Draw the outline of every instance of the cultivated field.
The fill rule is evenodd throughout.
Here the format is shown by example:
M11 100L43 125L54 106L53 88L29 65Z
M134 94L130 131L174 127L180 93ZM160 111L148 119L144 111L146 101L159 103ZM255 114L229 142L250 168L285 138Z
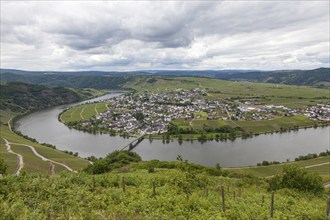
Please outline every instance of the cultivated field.
M107 110L108 110L107 104L103 102L98 102L100 103L90 103L77 106L74 107L69 109L61 114L60 116L60 120L65 123L76 121L80 121L89 120L92 116L97 115L102 112L104 112Z

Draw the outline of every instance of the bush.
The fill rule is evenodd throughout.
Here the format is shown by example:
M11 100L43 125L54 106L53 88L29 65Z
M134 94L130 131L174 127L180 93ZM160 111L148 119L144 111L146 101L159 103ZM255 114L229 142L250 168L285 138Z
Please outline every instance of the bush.
M137 154L133 152L127 151L114 151L106 156L104 159L97 160L93 165L89 165L85 170L87 172L91 174L99 174L112 171L113 169L117 169L129 164L133 162L137 162L141 161L141 157Z
M149 167L148 169L148 173L154 173L155 171L154 167Z
M0 174L4 174L2 175L6 174L7 168L8 167L6 163L5 165L4 159L0 158Z
M309 173L305 168L301 168L297 166L293 165L288 165L290 166L284 166L283 171L283 173L275 176L275 177L270 180L270 185L269 190L275 190L285 188L294 189L303 192L309 192L315 194L319 194L323 192L324 188L322 183L322 179L318 174L314 173Z

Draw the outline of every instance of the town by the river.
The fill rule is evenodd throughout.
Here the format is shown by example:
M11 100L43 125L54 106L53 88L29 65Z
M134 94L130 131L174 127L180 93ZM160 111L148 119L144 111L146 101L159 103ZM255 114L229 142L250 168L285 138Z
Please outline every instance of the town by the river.
M259 162L264 160L273 161L284 161L291 160L300 155L304 155L310 153L318 153L327 150L329 145L329 127L321 127L317 128L302 129L295 131L262 135L247 139L238 138L233 141L209 141L202 143L195 141L183 141L181 144L177 139L164 144L161 140L144 140L133 150L141 156L143 160L150 160L155 159L173 161L180 155L188 161L209 166L213 166L218 163L225 167L229 167L255 165ZM128 144L132 139L118 136L111 136L107 134L93 134L69 128L58 120L58 115L65 109L82 103L77 103L70 105L60 106L35 112L28 115L17 121L15 125L17 130L28 136L36 139L41 143L48 143L56 146L57 149L78 152L81 157L86 157L90 156L103 157L114 150L119 149ZM91 102L108 99L112 97L120 96L123 93L115 92L95 99L87 101Z

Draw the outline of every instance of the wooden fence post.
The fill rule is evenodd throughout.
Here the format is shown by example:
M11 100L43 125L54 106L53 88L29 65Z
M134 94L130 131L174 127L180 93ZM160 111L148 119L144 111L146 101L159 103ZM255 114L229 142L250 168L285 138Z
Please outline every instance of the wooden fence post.
M188 200L189 196L189 186L187 181L186 183L186 197Z
M270 212L271 219L272 217L273 219L274 205L274 191L272 191L271 196Z
M222 184L221 188L222 202L222 211L225 212L225 198L224 187Z
M264 203L264 195L262 195L262 207Z
M330 197L328 197L326 203L326 207L325 220L329 220L330 206Z
M233 197L235 201L236 198L236 191L233 191Z
M155 185L155 181L153 180L152 184L153 190L153 197L157 196L156 195Z
M206 199L208 196L208 189L206 184L205 183L204 188Z
M122 178L122 187L124 194L126 190L125 189L125 179L123 175Z
M93 175L92 183L93 191L95 190L95 185L96 187L95 180L95 176Z

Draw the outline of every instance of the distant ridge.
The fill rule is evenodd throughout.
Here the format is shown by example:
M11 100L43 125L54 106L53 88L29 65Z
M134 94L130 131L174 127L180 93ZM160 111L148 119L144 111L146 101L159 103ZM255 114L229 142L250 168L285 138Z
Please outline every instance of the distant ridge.
M314 86L322 88L330 88L330 68L325 68L320 68L309 70L279 70L273 71L251 70L154 70L132 71L123 72L111 71L28 71L12 69L0 69L1 82L21 82L54 86L60 86L81 88L114 89L120 89L122 85L133 77L142 76L193 76L208 77L226 80L237 81L259 82L281 84Z

